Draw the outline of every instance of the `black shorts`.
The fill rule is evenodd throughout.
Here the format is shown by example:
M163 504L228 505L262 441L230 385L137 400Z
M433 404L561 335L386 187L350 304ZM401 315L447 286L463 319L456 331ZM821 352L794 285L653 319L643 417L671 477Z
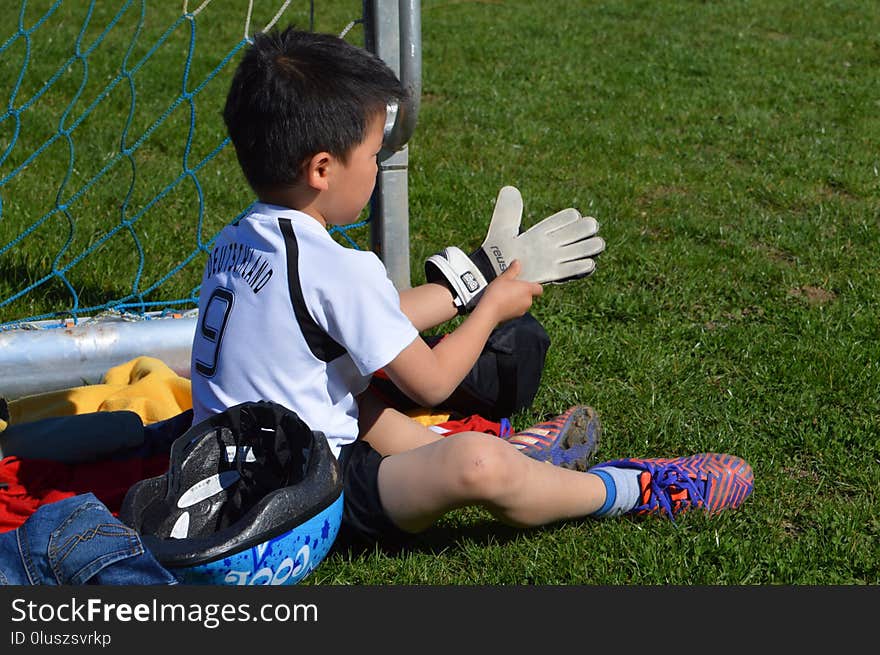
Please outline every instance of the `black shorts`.
M369 544L381 541L398 543L412 537L411 533L404 532L391 521L381 503L378 487L378 472L383 456L372 448L370 444L360 439L341 448L339 459L343 480L344 502L342 521L337 541L343 545L362 544Z

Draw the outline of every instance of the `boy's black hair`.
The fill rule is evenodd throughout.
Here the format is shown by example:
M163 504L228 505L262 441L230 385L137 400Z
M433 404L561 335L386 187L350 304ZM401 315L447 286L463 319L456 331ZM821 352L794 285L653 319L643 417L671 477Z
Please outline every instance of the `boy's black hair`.
M257 192L290 186L295 182L304 163L317 152L326 151L345 162L349 151L364 140L369 119L386 108L389 102L405 100L406 93L394 72L378 57L333 35L301 31L291 26L282 31L274 30L256 35L236 70L226 100L223 116L241 168L251 187Z

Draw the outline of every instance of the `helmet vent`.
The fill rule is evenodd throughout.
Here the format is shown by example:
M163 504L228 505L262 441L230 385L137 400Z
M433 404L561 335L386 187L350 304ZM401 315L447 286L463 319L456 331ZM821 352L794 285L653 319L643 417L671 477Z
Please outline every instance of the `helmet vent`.
M177 520L174 525L169 536L176 539L182 539L188 537L189 523L189 513L184 511Z

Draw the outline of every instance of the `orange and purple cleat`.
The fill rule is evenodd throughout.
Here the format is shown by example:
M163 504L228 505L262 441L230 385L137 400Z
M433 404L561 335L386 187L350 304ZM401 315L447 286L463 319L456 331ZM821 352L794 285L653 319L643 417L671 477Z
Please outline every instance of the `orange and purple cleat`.
M664 513L671 518L690 509L699 508L710 514L737 507L751 494L754 484L754 475L751 467L744 459L728 454L704 453L686 457L641 459L629 458L601 463L601 467L615 467L625 469L638 469L642 471L639 475L639 503L626 513L639 515Z
M577 405L551 420L533 426L525 430L503 437L531 458L573 470L586 471L597 449L601 430L601 425L597 414L592 407Z

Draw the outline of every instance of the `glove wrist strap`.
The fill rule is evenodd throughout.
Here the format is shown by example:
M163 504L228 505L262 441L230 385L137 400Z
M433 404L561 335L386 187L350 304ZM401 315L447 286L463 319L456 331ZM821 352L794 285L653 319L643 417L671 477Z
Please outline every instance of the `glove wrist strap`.
M494 264L490 257L484 249L480 247L469 255L470 259L488 282L490 282L506 269L510 262L506 262L502 259ZM496 269L496 264L500 267L500 271Z
M467 313L475 307L487 284L486 279L472 260L459 249L455 247L449 247L428 258L425 263L426 280L430 282L442 282L450 289L459 314Z

